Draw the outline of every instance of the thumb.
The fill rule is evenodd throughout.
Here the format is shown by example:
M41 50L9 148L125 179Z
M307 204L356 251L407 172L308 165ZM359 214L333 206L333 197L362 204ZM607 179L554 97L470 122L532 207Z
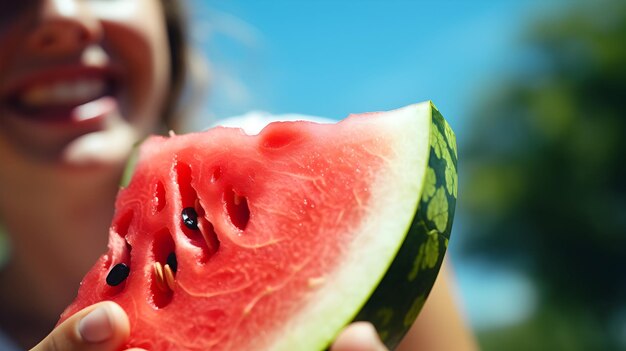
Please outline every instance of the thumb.
M380 339L373 325L368 322L355 322L345 328L332 345L330 351L388 351L387 349Z
M75 350L94 351L111 351L120 349L128 337L130 332L130 327L127 315L121 307L114 302L106 301L90 306L78 312L58 326L43 340L30 351L71 351Z

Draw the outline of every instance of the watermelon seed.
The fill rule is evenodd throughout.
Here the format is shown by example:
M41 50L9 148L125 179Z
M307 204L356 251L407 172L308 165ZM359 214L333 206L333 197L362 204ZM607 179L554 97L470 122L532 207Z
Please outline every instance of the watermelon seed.
M155 262L153 266L153 271L155 275L155 281L157 286L161 291L166 292L173 291L176 284L174 276L174 272L172 268L171 268L169 264L165 264L164 266L159 262Z
M111 269L106 278L106 283L111 286L116 286L122 283L128 276L130 272L129 268L126 264L122 263L118 263Z
M198 225L198 221L197 214L194 208L192 207L187 207L182 210L182 214L181 214L183 222L187 228L194 230L198 230L199 229Z
M162 266L159 262L155 262L153 266L153 269L157 282L162 281L163 273Z
M168 255L167 259L166 263L167 262L166 266L169 266L173 272L174 273L178 272L177 271L177 259L174 251Z
M176 283L175 284L174 274L172 270L168 264L166 264L163 269L163 273L165 280L165 282L168 288L173 291Z
M153 266L153 270L155 275L155 281L158 288L162 291L166 292L168 291L168 287L164 277L164 271L163 267L160 262L155 262Z

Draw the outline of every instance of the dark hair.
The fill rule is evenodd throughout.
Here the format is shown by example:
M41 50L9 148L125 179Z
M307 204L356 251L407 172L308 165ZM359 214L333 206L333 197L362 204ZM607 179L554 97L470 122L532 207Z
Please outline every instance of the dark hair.
M186 21L182 0L161 0L162 5L165 18L166 29L169 42L170 62L170 90L166 97L161 118L166 129L177 129L180 120L177 109L177 104L180 98L186 78L186 74L188 69L188 45Z

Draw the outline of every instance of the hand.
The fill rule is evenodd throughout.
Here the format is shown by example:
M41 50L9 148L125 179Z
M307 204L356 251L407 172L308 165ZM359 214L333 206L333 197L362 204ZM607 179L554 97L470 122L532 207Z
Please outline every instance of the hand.
M355 322L345 328L333 344L330 351L388 351L388 350L379 338L373 325L367 322Z
M127 315L120 306L110 301L95 304L80 311L55 328L49 335L30 351L111 351L118 350L126 341L130 333L130 327Z
M128 319L123 309L113 302L102 302L83 309L65 321L51 332L51 333L30 351L102 351L117 350L127 340L130 330ZM380 340L373 326L366 322L357 322L348 326L339 336L332 346L330 351L388 351ZM132 350L141 351L136 349Z

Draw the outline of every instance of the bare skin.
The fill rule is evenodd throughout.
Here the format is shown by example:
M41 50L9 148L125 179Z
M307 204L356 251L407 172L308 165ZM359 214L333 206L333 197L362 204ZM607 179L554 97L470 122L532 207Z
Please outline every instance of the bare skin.
M118 350L124 344L130 333L130 325L127 317L123 310L117 304L110 302L102 302L84 309L77 313L60 325L50 334L32 349L34 351L51 351L72 350L97 351ZM128 349L130 350L139 351L139 349Z

